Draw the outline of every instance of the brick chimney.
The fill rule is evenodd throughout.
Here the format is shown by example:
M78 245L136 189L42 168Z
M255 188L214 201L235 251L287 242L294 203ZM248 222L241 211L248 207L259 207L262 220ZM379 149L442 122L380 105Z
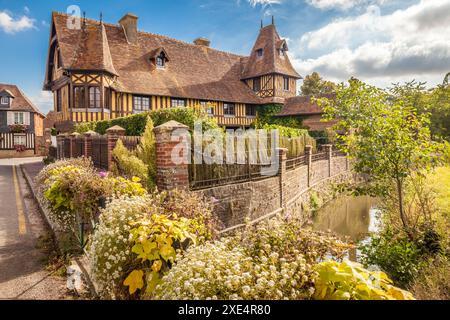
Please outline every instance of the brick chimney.
M192 42L195 44L201 46L209 47L211 42L209 42L211 41L205 38L201 37L196 39Z
M129 43L136 43L138 38L137 24L138 18L135 14L127 13L126 15L122 17L119 21L119 23L123 28L126 36Z

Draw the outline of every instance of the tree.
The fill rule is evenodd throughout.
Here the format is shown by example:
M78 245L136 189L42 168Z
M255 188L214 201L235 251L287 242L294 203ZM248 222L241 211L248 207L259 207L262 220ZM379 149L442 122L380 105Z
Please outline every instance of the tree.
M404 205L404 194L405 182L414 173L420 173L429 169L438 162L440 149L440 145L431 140L429 126L428 115L418 113L410 96L405 96L370 86L356 79L351 79L348 86L341 84L336 88L336 99L319 99L318 103L324 108L326 120L339 119L336 130L347 133L338 137L343 143L338 147L348 153L350 158L354 159L354 171L367 175L381 195L396 194L398 201L398 210L404 230L412 237L408 227L408 220L405 214Z
M333 93L336 88L336 84L330 81L323 80L317 72L313 72L311 75L307 75L304 80L301 89L303 95L308 95L317 96L319 95Z
M445 78L443 84L429 90L425 88L425 82L417 82L413 80L402 85L398 84L394 84L392 88L388 89L394 99L400 98L408 100L411 105L421 114L429 114L430 121L429 125L431 133L431 137L436 140L444 139L450 141L450 87L448 84L448 74Z

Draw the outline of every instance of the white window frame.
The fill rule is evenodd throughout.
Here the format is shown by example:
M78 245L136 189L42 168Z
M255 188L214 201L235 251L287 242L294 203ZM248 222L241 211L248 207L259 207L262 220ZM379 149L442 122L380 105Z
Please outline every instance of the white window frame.
M13 139L13 146L20 145L26 146L27 142L26 139L26 135L24 134L20 135L16 134L14 134ZM18 140L20 141L17 141Z
M151 101L150 97L146 96L133 96L133 107L135 112L143 112L150 111L151 107ZM148 102L149 103L144 103L144 101Z
M24 112L14 112L14 124L17 125L25 125L25 116Z
M185 99L177 98L172 98L171 101L171 107L173 108L177 108L186 107L186 101Z
M10 98L8 97L3 96L3 97L0 98L0 105L9 105Z
M203 110L205 110L208 116L214 116L214 106L209 103L205 101L200 101L200 104Z
M235 117L236 115L236 105L233 103L224 103L224 116L227 117ZM232 113L227 113L225 112L229 110L232 110Z

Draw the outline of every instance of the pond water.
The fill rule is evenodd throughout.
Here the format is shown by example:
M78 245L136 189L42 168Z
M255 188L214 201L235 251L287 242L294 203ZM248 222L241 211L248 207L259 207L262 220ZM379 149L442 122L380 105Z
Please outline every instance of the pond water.
M344 196L330 202L318 211L313 221L313 229L320 231L330 231L339 236L349 237L355 244L365 243L370 240L369 233L377 232L379 228L379 211L376 206L377 200L367 196L356 197ZM350 250L348 258L353 261L357 261L361 253L355 248Z

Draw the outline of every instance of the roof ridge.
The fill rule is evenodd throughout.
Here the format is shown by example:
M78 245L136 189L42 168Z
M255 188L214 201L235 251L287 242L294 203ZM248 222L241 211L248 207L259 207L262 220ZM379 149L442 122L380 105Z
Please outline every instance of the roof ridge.
M199 46L193 43L191 43L168 36L160 34L158 34L146 31L138 30L138 33L154 36L160 37L177 42L194 47L199 47ZM204 47L207 48L207 49L231 55L238 57L247 57L249 56L241 55L227 51L209 47ZM118 28L120 28L120 24L118 24L103 22L103 25ZM98 20L93 19L89 18L86 18L86 21L99 24L102 23ZM57 14L65 16L69 16L69 14L55 11L53 11L53 14Z

